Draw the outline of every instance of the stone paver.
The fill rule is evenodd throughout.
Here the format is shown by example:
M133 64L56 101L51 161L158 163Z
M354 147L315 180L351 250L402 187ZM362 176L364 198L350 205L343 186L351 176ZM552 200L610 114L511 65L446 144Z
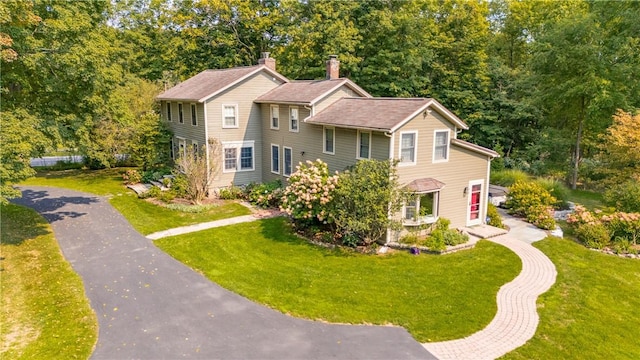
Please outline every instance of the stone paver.
M519 234L528 238L518 239L511 234L503 235L488 240L504 246L512 250L522 259L522 271L514 280L502 286L497 295L498 312L490 324L482 330L466 338L456 340L434 343L424 343L423 346L431 353L441 360L453 359L458 360L468 359L472 360L495 359L525 344L535 333L539 320L536 303L538 296L548 290L555 282L557 273L554 265L541 251L533 247L530 242L540 239L544 232L530 231L526 233L521 229L524 225L515 223L519 220L510 219L513 228Z

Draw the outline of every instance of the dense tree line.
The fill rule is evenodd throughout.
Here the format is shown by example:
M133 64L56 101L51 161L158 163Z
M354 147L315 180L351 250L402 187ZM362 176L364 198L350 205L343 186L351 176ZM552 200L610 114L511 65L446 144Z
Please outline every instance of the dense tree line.
M153 97L160 91L205 69L256 64L261 52L268 51L278 60L278 71L293 79L323 78L326 55L337 54L341 61L341 75L349 77L375 96L434 97L470 124L472 130L461 135L470 141L498 150L504 157L494 165L519 168L538 175L550 175L574 185L588 182L602 161L599 143L618 108L634 115L640 104L640 2L632 1L548 0L528 1L506 0L478 1L465 0L339 1L253 0L122 0L118 1L12 0L0 2L0 33L2 117L2 185L29 174L28 168L14 179L7 164L59 146L77 148L97 165L112 166L117 152L139 152L142 133L156 132L161 139L145 136L150 145L167 140L154 109ZM158 155L144 160L149 167L162 156Z

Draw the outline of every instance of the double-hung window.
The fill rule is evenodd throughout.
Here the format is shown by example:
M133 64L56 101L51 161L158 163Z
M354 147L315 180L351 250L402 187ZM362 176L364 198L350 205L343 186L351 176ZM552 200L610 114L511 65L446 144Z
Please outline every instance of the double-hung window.
M292 172L292 148L286 147L283 148L284 152L284 160L283 175L288 176L290 176Z
M444 162L448 160L449 150L449 130L436 130L434 133L434 141L433 158L433 162Z
M290 113L289 130L292 132L298 132L299 130L299 112L297 107L291 107L290 109Z
M271 172L274 173L279 174L280 172L280 150L278 145L271 144Z
M279 106L277 105L271 105L270 108L270 128L276 130L280 129L279 128Z
M323 141L324 145L323 152L327 154L335 154L335 128L331 127L324 127Z
M237 105L223 105L223 128L238 128L238 109Z
M358 130L357 137L358 135L357 142L357 159L370 159L371 143L371 132Z
M400 165L412 165L416 164L417 142L417 132L404 132L400 134L401 139L400 144Z
M166 103L167 119L170 123L172 120L171 103L169 102Z
M232 142L223 142L223 154L224 172L245 171L251 171L255 169L254 142L252 141L236 141Z
M197 126L197 108L195 104L191 104L190 108L191 110L191 121L193 126Z
M183 109L183 105L182 103L178 103L178 107L179 123L184 123L184 116Z

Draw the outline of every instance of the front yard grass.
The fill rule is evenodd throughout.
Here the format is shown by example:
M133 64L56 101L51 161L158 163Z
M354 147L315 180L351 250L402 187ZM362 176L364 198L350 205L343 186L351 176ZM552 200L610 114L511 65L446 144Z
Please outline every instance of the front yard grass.
M0 359L86 359L90 356L97 338L97 320L85 295L82 281L63 257L51 230L45 219L29 208L11 204L0 206L1 227L0 234L1 271L0 292Z
M577 190L569 190L569 201L580 204L592 211L604 208L603 195L600 193L592 191L576 189Z
M109 201L132 225L136 230L145 235L155 232L172 228L249 214L250 210L240 204L233 202L226 202L219 206L201 213L187 213L162 207L137 198L134 192L126 188L122 183L122 169L107 169L103 170L78 170L56 171L40 171L36 177L24 181L21 185L30 185L60 187L109 197Z
M427 255L414 256L404 252L375 256L322 248L308 243L294 235L285 218L273 218L157 240L156 245L180 261L203 273L211 280L232 291L285 313L300 317L339 323L395 324L404 327L420 342L447 340L467 336L485 327L497 313L496 294L501 285L512 280L521 270L520 259L506 248L483 240L473 249L443 256Z
M534 244L555 263L558 273L556 284L538 300L540 323L535 336L524 346L506 355L503 359L640 359L640 343L637 338L640 324L640 261L636 259L628 259L604 254L588 249L570 240L550 237Z

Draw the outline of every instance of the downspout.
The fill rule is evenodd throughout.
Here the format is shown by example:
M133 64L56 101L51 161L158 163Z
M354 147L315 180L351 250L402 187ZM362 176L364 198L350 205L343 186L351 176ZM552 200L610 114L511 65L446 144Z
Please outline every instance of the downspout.
M486 221L488 212L489 193L490 177L491 165L492 157L488 155L487 160L487 169L486 182L484 198L485 199L485 203L483 207L483 213L484 217L482 219L482 223L486 225Z
M389 161L392 162L394 158L394 151L393 153L394 145L394 135L393 133L383 132L384 135L390 139L389 146ZM387 244L391 242L391 230L389 227L387 230L385 242ZM391 212L391 204L389 204L388 209L388 218L391 219L393 214Z
M208 124L207 109L207 105L206 101L202 103L203 105L203 109L204 119L203 120L205 139L205 155L206 165L207 177L211 176L210 175L210 148L208 132ZM210 182L208 187L210 187Z

